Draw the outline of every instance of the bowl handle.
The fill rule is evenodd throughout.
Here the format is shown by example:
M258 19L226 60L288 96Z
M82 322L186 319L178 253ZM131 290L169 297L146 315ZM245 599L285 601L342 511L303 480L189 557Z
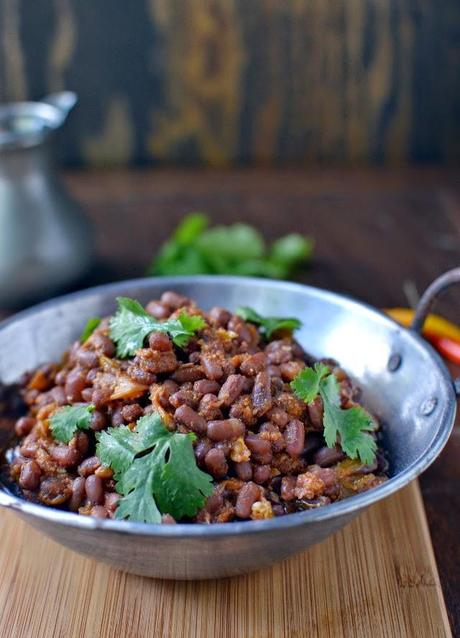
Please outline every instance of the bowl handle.
M460 284L460 266L445 273L436 279L424 292L417 306L412 324L411 329L420 334L422 332L423 326L430 310L440 294L445 290L455 284ZM454 388L457 396L460 396L460 377L454 381Z

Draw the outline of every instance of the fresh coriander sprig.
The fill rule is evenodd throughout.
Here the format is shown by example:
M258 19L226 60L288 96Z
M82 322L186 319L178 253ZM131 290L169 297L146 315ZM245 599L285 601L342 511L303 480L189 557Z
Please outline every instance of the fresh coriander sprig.
M313 248L313 242L310 237L295 233L280 237L268 247L261 234L253 226L243 223L228 225L210 226L208 217L202 213L193 213L184 217L168 241L163 244L148 270L148 274L158 275L203 274L228 274L287 279L310 258Z
M159 413L153 413L138 419L134 432L124 425L99 433L96 453L103 464L113 469L118 491L122 495L115 514L116 518L151 523L161 523L161 513L168 513L178 520L186 516L193 516L202 507L213 489L211 476L203 472L197 467L192 445L195 435L170 432L164 427Z
M375 430L375 423L370 414L361 405L346 409L342 409L340 403L340 389L336 378L331 372L328 366L318 362L313 368L304 368L291 383L294 393L306 403L311 403L319 393L323 402L324 408L323 422L324 426L324 437L328 447L335 447L339 435L341 448L347 456L353 459L359 458L363 464L371 464L375 460L376 446L375 439L368 433Z
M102 321L100 317L90 317L87 321L80 337L80 342L85 343Z
M55 440L68 444L78 430L84 430L89 428L93 412L95 408L93 405L74 405L60 408L50 417L49 421L51 431Z
M269 340L275 332L285 331L292 332L302 326L300 319L290 317L286 318L270 316L264 317L259 314L253 309L246 306L237 308L237 314L245 320L260 326L261 331Z
M146 337L153 331L164 332L170 335L174 343L180 347L184 347L197 331L205 327L205 321L201 316L188 314L183 311L177 318L159 321L144 310L140 303L133 299L122 297L117 297L118 310L110 320L110 337L117 345L117 356L123 358L133 355L135 351L142 347Z

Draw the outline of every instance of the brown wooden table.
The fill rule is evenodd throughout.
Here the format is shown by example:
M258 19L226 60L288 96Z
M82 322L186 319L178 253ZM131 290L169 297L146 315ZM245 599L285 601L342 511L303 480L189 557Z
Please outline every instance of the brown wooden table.
M98 265L80 285L84 286L121 278L141 276L154 252L184 214L196 210L206 211L215 221L226 223L243 220L256 225L269 239L291 230L311 234L317 242L312 267L299 278L308 283L351 295L381 307L408 304L404 290L408 281L421 292L436 276L460 263L460 173L454 169L350 170L251 170L226 171L164 170L70 173L66 176L69 186L85 207L94 224ZM458 548L460 533L460 425L459 421L444 452L420 480L446 602L454 635L460 634L460 558ZM445 293L438 309L454 320L460 321L460 289Z

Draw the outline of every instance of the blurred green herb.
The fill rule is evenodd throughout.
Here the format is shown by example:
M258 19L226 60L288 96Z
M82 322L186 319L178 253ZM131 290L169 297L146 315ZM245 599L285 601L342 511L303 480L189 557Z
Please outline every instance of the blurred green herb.
M80 342L85 343L86 341L100 324L102 319L99 317L92 317L87 320L85 325L80 338Z
M290 277L303 264L310 259L314 243L310 237L294 233L280 238L267 247L261 234L253 227L247 224L239 223L227 226L209 226L209 218L201 213L192 213L183 219L169 240L163 244L147 271L151 275L223 274L269 277L282 279Z
M262 333L269 339L277 332L292 332L300 328L302 324L299 319L291 317L286 317L262 316L253 309L246 306L242 306L237 309L237 314L246 321L253 323L259 326Z

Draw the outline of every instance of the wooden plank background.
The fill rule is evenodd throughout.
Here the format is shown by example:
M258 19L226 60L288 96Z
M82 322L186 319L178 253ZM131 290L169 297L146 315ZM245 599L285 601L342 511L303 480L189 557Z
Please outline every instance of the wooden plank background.
M252 0L109 0L0 0L0 101L36 99L49 92L68 88L78 92L81 102L62 136L63 160L76 164L198 163L211 165L294 162L368 162L451 161L460 158L460 3L456 0Z

